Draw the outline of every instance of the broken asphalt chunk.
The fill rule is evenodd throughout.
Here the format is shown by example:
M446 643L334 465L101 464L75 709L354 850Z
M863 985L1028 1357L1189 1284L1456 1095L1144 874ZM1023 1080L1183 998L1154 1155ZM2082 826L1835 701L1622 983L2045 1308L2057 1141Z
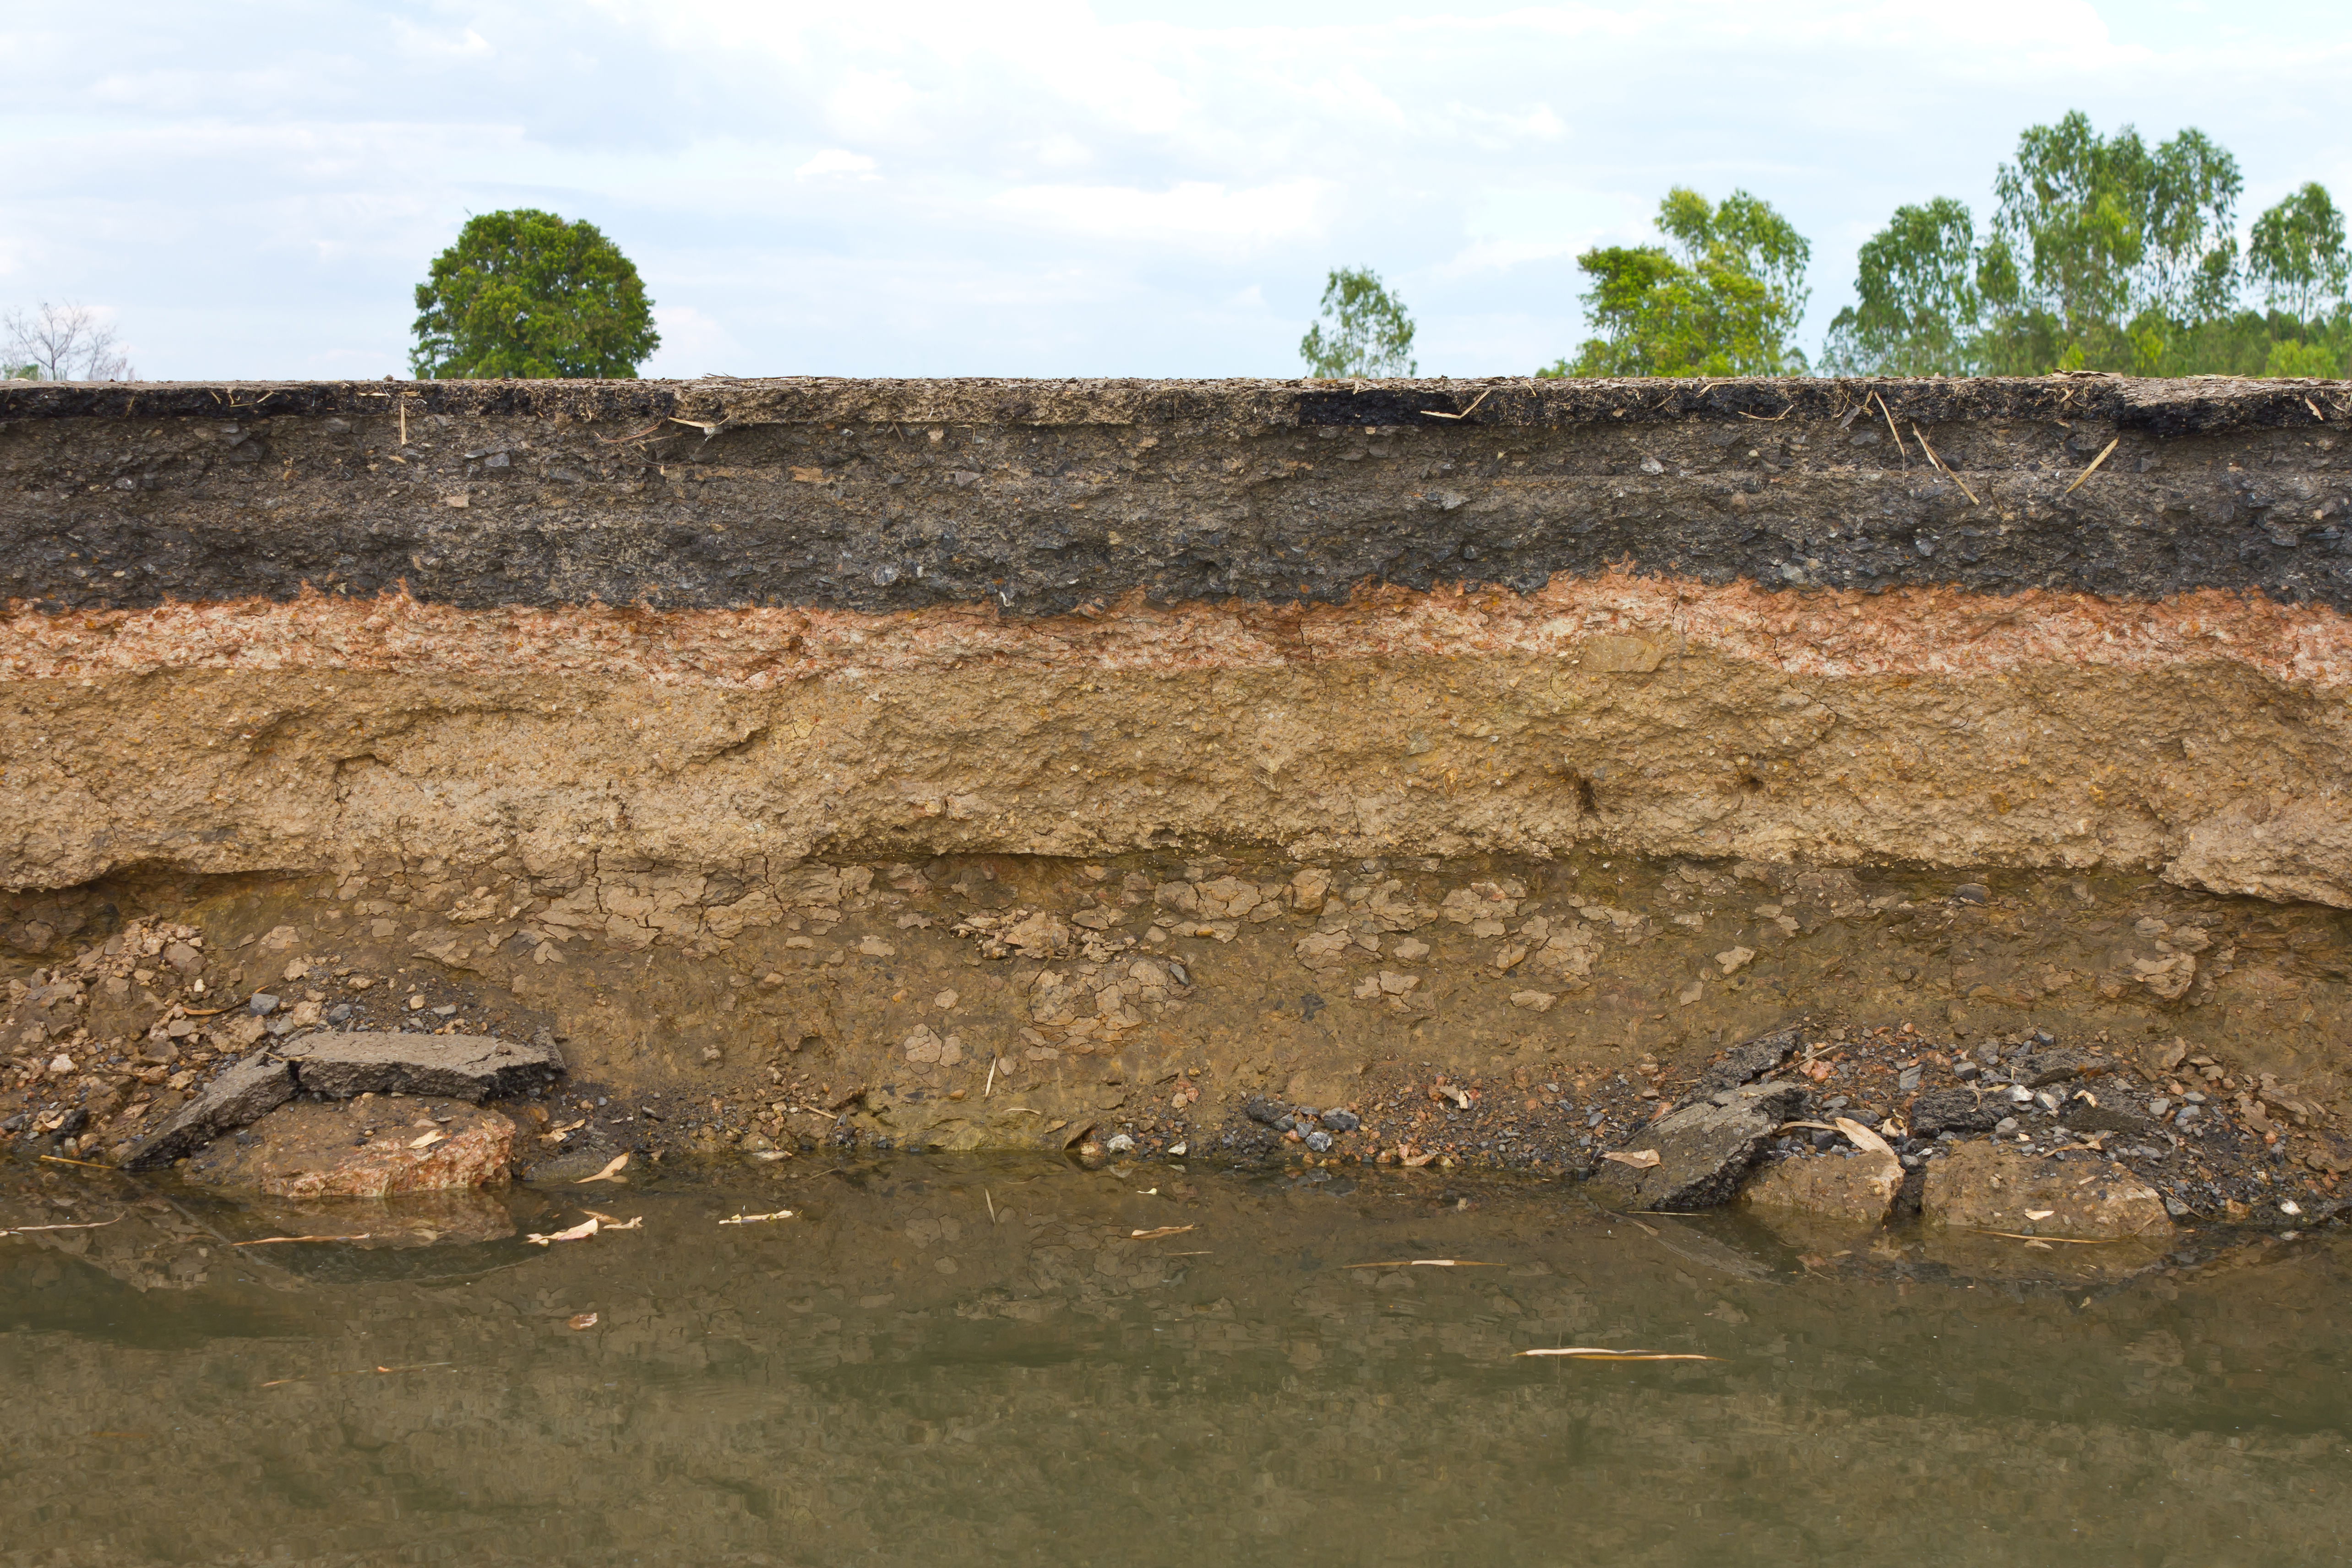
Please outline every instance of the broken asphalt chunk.
M160 1168L203 1147L218 1136L243 1127L289 1100L296 1091L296 1078L290 1064L258 1051L238 1062L203 1089L194 1099L151 1135L136 1143L122 1163L126 1169L143 1170Z
M461 1035L445 1036L387 1032L315 1034L288 1044L282 1051L294 1064L301 1090L331 1098L349 1098L366 1092L451 1097L477 1102L488 1097L515 1094L552 1081L564 1066L554 1046Z
M1645 1168L1606 1163L1591 1179L1601 1197L1631 1208L1690 1211L1715 1206L1731 1199L1778 1130L1780 1121L1801 1103L1804 1090L1795 1084L1769 1082L1732 1089L1729 1104L1703 1103L1688 1106L1639 1130L1632 1138L1643 1151L1655 1150L1657 1163Z

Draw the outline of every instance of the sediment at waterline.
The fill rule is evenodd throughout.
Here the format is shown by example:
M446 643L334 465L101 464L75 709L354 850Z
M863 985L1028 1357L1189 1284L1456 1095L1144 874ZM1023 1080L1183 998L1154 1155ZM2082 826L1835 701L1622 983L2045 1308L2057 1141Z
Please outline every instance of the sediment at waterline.
M13 900L0 941L43 949L9 984L0 1131L12 1149L106 1163L124 1160L228 1064L263 1052L297 1060L320 1032L416 1031L559 1044L567 1079L509 1103L520 1167L592 1175L620 1155L730 1154L794 1160L830 1151L1026 1149L1082 1156L1494 1167L1578 1177L1640 1142L1659 1114L1727 1087L1722 1052L1769 1034L1786 1047L1747 1079L1812 1067L1795 1121L1853 1117L1927 1159L1946 1131L2129 1161L2204 1219L2297 1197L2317 1215L2352 1161L2339 1134L2347 996L2340 911L2202 894L2149 878L1832 869L1577 853L1546 861L1408 859L1330 869L1273 858L1160 855L1102 862L985 856L800 867L773 919L684 942L616 939L605 924L552 921L514 886L411 876L126 882ZM1964 1118L1936 1099L1965 1084L2046 1087L2015 1059L2060 1048L2098 1059L2049 1103L1985 1100ZM1769 1158L1812 1154L1812 1133L1771 1129ZM2106 1106L2113 1127L2083 1121L2077 1089Z

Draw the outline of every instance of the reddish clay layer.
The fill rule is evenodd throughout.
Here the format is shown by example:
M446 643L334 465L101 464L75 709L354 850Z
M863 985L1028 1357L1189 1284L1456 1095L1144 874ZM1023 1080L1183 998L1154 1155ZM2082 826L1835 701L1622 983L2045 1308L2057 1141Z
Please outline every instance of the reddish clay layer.
M858 673L917 674L984 661L1108 670L1214 670L1385 657L1568 656L1596 637L1676 637L1791 675L1978 677L2051 666L2142 670L2220 660L2244 666L2277 680L2332 689L2352 679L2352 620L2326 606L2294 606L2210 589L2148 604L2036 591L2000 596L1944 588L1807 594L1617 574L1597 578L1558 576L1539 592L1369 590L1347 606L1194 604L1162 609L1133 600L1099 614L1010 620L982 605L878 614L793 608L664 611L609 605L468 610L393 596L365 601L326 596L49 614L15 604L0 620L0 680L58 679L185 669L593 676L665 685L758 690L789 681Z

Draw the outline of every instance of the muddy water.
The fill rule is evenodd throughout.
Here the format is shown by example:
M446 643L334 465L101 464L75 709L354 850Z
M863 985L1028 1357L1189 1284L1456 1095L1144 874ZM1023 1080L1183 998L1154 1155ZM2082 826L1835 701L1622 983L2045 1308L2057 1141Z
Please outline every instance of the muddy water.
M2343 1562L2352 1514L2352 1250L2337 1237L2194 1238L2163 1258L1893 1231L1867 1239L1776 1233L1742 1219L1609 1215L1549 1183L1417 1173L1249 1173L938 1158L657 1168L635 1180L422 1208L247 1209L107 1173L12 1163L0 1171L0 1225L89 1225L0 1239L0 1563L2309 1563ZM1518 1354L1564 1345L1703 1354L1707 1361L1599 1363ZM634 1227L540 1247L524 1239L579 1222L583 1205ZM365 1233L368 1240L235 1246L273 1235Z

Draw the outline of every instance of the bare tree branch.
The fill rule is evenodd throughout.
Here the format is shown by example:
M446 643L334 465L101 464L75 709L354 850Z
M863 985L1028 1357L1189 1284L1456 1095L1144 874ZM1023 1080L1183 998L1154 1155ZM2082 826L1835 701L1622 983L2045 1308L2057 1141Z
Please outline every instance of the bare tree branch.
M44 300L36 314L15 310L0 321L0 331L5 335L5 374L10 378L62 381L130 381L137 378L126 353L118 346L114 331L87 307L70 303L57 307Z

